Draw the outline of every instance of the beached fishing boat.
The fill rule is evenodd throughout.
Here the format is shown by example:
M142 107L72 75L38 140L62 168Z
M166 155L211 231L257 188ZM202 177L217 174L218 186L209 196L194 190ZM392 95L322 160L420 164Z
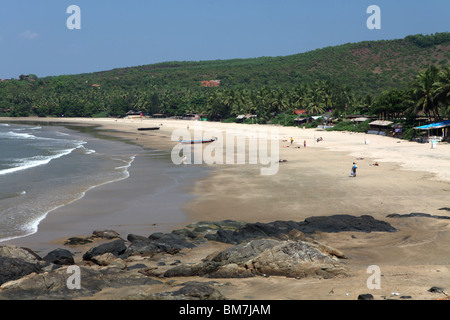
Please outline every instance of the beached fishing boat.
M200 144L209 143L217 140L217 138L214 138L212 139L193 140L179 140L180 143L185 144Z
M138 128L137 130L141 131L150 130L158 130L161 128L157 127L146 127L142 128Z

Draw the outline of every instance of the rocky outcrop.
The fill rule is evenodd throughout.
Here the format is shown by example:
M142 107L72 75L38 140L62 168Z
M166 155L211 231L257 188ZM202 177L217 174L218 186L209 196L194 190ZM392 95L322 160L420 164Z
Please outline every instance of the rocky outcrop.
M190 300L222 300L226 298L214 287L215 283L205 282L207 283L194 281L189 281L191 282L184 283L181 288L177 290L170 293L170 296L175 297L179 299Z
M2 246L0 249L0 285L6 282L13 280L19 279L31 273L35 272L39 272L42 270L42 266L41 262L42 260L39 256L29 249L15 246Z
M428 218L441 219L445 220L450 219L450 216L432 215L424 213L415 213L403 214L399 214L393 213L395 214L390 214L386 216L389 218L404 218L419 217ZM442 209L443 208L439 209L442 210Z
M51 272L43 273L32 273L27 276L15 281L11 281L3 285L0 292L0 299L14 299L27 300L31 299L35 300L46 299L73 299L81 297L89 297L101 291L106 288L114 288L143 285L161 284L160 281L134 273L126 272L116 268L111 268L104 270L98 270L93 268L80 266L81 281L79 289L71 289L67 284L73 273L66 267L60 268Z
M0 257L0 286L6 282L13 280L19 279L31 273L36 272L41 272L41 267L37 264L30 263L20 259L4 257Z
M249 223L237 226L235 229L229 229L219 228L216 232L207 234L205 237L210 240L236 244L252 239L261 238L285 238L291 231L299 231L309 236L318 231L323 232L334 233L348 231L371 233L370 232L393 232L398 231L388 223L384 221L376 220L371 216L365 215L358 217L347 215L334 215L328 216L310 217L301 222L289 221L278 221L267 223Z
M51 263L59 265L73 265L75 262L73 256L73 255L69 250L58 248L48 253L43 259L43 260L48 262Z
M397 230L385 222L377 220L369 216L356 217L344 215L308 218L301 222L287 221L277 221L269 223L248 223L230 220L218 221L202 221L174 231L170 233L155 233L148 236L129 234L126 240L121 238L114 230L96 231L90 237L73 239L65 244L72 246L97 241L104 242L93 246L82 255L82 261L78 263L81 274L81 288L76 290L70 289L67 283L71 274L68 267L76 262L70 250L58 248L48 253L43 259L30 249L11 246L0 247L0 299L70 299L93 296L107 288L119 288L145 286L162 283L160 280L178 277L201 276L211 278L235 278L265 276L280 276L298 278L313 276L325 278L348 275L343 259L347 258L345 254L334 248L316 241L313 236L316 231L327 232L357 231L364 232L393 232ZM170 290L156 294L143 292L135 293L125 297L132 299L223 299L215 285L192 282L177 290ZM233 244L229 248L211 256L206 257L198 263L183 263L183 250L191 250L204 243L212 240ZM157 262L163 256L175 256L171 263Z
M124 254L127 248L127 247L124 240L123 239L119 239L111 242L108 242L92 248L87 251L83 256L84 261L85 260L92 260L93 257L105 254L106 253L110 253L117 257L118 257Z
M319 245L303 241L286 241L267 239L259 239L231 247L219 253L212 258L196 265L185 265L177 266L167 271L164 276L168 277L189 276L205 276L215 278L223 278L250 277L260 275L272 275L301 278L312 275L317 275L326 278L345 274L345 268L338 258L325 250Z
M130 243L126 251L126 256L137 255L151 255L162 252L170 254L175 254L182 250L186 248L194 249L196 245L192 242L190 237L182 235L175 233L154 233L147 238L145 237L132 234L128 235L127 239Z
M0 257L7 258L12 258L24 261L30 263L34 264L40 261L42 261L42 258L30 249L16 246L12 245L8 245L6 246L1 246L0 249Z

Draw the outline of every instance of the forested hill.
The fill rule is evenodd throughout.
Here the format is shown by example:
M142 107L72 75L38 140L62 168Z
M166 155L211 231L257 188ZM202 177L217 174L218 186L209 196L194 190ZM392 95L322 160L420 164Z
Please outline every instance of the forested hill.
M448 66L450 59L450 33L438 33L430 36L416 35L397 40L369 41L324 48L304 53L281 57L262 57L250 59L242 59L190 62L171 62L127 68L115 69L110 71L95 73L88 75L81 75L82 79L89 78L91 82L98 82L108 86L126 83L131 86L137 85L173 88L180 87L195 89L199 88L201 80L221 80L220 85L225 88L242 87L256 89L266 86L273 88L290 88L303 84L311 83L317 80L328 80L348 86L356 93L363 94L372 93L376 94L390 88L402 88L421 71L432 65L439 67Z
M122 115L131 109L151 113L164 113L168 115L181 115L187 112L207 114L214 119L222 119L244 113L256 113L262 118L268 119L277 114L289 110L308 107L308 112L318 113L326 109L338 113L343 111L357 113L369 107L384 91L396 89L406 90L419 73L432 66L440 70L448 69L450 58L450 32L428 35L415 35L396 40L370 41L346 44L283 57L270 57L192 62L169 62L75 75L65 75L40 78L35 75L20 75L19 80L0 80L0 115L5 116L115 116ZM213 83L202 83L211 80L219 80Z

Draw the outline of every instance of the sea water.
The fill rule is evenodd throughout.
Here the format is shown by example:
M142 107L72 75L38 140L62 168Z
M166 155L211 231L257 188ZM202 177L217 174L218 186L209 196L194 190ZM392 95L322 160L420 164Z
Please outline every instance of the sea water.
M2 123L0 127L0 242L7 240L23 237L35 233L38 229L39 223L52 211L82 198L88 190L101 185L125 179L129 176L128 169L139 151L138 147L120 142L97 139L89 135L60 126L25 125L12 123L8 124Z

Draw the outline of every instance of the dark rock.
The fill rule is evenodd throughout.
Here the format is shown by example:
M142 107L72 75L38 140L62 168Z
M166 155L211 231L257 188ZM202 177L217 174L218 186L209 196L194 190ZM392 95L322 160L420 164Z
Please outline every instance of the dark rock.
M394 232L398 230L386 222L374 219L372 216L364 215L357 217L349 215L334 215L328 217L324 216L320 217L312 217L305 219L302 231L306 233L312 233L316 231L335 233L347 231L354 231L370 233L371 232Z
M28 248L20 247L12 245L9 245L5 246L1 246L0 249L0 257L16 258L17 259L34 264L42 260L42 258L37 254L35 252Z
M131 242L131 243L126 250L125 255L125 256L140 255L151 256L155 254L159 253L163 251L161 247L157 244L146 238L145 240L136 240Z
M327 278L339 275L345 274L345 269L336 257L322 251L322 246L307 242L299 241L284 241L269 239L258 239L236 245L220 252L208 260L207 258L201 263L190 265L180 265L170 269L164 273L164 277L187 276L202 276L226 278L251 277L258 275L275 275L291 277L304 277L314 275L322 276Z
M87 237L71 237L64 242L64 245L72 246L83 245L88 244L93 242L93 240L91 238Z
M188 239L182 235L175 233L155 233L146 238L141 236L133 235L128 235L127 239L131 242L131 243L127 250L126 255L134 255L138 254L143 255L150 255L162 252L170 254L175 254L185 248L194 248L197 246Z
M210 233L204 236L209 240L218 241L227 243L236 244L253 239L262 238L275 238L287 240L290 239L290 233L294 230L299 231L307 235L310 235L317 231L333 233L348 231L367 232L393 232L398 231L388 223L383 221L377 220L370 216L366 215L358 217L347 215L334 215L330 216L311 217L306 219L302 222L286 221L278 221L267 223L249 223L242 225L236 230L218 229L216 233Z
M180 296L184 299L207 300L223 300L224 298L218 290L213 287L213 284L209 283L205 283L193 281L191 282L184 283L182 288L171 293L172 296Z
M41 270L40 264L27 262L23 260L15 258L4 257L0 257L0 285L1 285L9 281L16 280L21 278L34 272L38 274Z
M51 263L61 265L72 265L75 263L74 260L73 255L69 250L63 249L58 248L48 253L43 259L43 260L48 262Z
M138 269L144 269L148 267L144 264L140 263L141 264L138 264L131 266L128 267L127 270L130 271Z
M374 300L374 298L372 294L361 294L358 296L358 300Z
M386 216L389 218L401 218L420 217L428 218L441 219L450 219L450 216L446 216L432 215L424 213L415 213L403 214L399 214L393 213L395 214L390 214Z
M198 264L189 265L185 264L177 266L168 270L164 273L164 277L179 277L200 276L204 276L209 275L216 271L219 268L220 264L215 262L210 261L206 261Z
M172 233L155 233L151 235L150 234L149 239L154 240L160 245L164 245L170 248L178 249L178 251L183 249L186 248L192 248L196 247L193 243L186 240L186 238L178 234Z
M188 225L187 228L192 228L194 233L199 234L215 233L216 231L220 229L233 230L237 230L247 224L246 222L242 222L233 220L223 220L221 221L200 221L196 223Z
M161 282L137 273L123 271L115 268L104 270L97 270L87 267L80 266L80 289L69 289L67 285L69 278L73 274L64 267L51 272L34 275L19 280L14 283L6 284L0 292L0 299L19 300L30 300L53 299L64 300L91 296L101 291L106 288L116 288L131 287L141 285L146 285L161 284Z
M113 230L104 230L100 231L94 231L92 235L92 237L97 238L109 239L120 238L120 234L117 232Z
M444 288L439 287L435 286L431 287L428 291L432 293L444 293Z
M183 237L186 238L195 239L197 236L194 232L188 229L175 229L177 230L173 230L172 233Z
M114 256L119 257L123 254L124 254L127 248L123 239L119 239L111 242L105 243L100 245L96 247L94 247L89 250L83 255L83 259L88 261L92 259L92 257L104 254L105 253L112 253Z
M131 242L138 241L142 241L149 242L149 241L148 237L143 236L139 235L132 234L128 234L127 239L127 240Z

